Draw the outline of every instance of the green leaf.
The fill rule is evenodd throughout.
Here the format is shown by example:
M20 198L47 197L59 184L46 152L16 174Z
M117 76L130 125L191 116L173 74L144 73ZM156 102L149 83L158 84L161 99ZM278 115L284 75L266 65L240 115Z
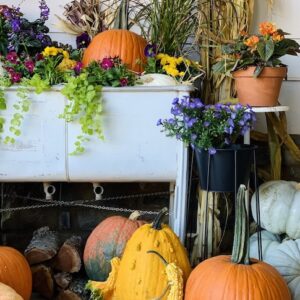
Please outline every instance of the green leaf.
M254 71L253 76L256 78L260 75L264 68L264 66L256 66L255 70Z
M257 44L257 51L261 59L266 62L271 58L274 53L274 43L272 39L269 40L265 42L265 43L261 41Z

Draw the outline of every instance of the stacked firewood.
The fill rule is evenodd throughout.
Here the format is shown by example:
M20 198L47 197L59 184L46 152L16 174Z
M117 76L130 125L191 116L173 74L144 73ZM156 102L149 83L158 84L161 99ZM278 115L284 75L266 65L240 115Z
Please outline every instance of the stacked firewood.
M49 227L42 227L35 231L32 239L24 253L31 267L33 279L33 291L39 294L46 299L69 300L75 300L88 299L88 295L84 288L87 280L79 276L82 265L82 254L83 242L81 236L72 236L64 241L61 240L57 232L51 231L50 232Z

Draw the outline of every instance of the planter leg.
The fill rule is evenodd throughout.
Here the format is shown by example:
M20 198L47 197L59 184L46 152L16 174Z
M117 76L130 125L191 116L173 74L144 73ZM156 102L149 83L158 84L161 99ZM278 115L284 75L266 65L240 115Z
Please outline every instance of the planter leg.
M176 234L177 234L183 244L185 242L186 228L187 201L188 186L188 149L180 142L177 161L177 175L174 192L174 196L169 199L171 200L170 207L170 224Z

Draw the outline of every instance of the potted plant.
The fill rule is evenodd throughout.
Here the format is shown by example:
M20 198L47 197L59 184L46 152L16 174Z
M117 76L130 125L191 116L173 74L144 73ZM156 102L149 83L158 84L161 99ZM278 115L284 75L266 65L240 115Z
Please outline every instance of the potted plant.
M248 104L252 106L274 106L278 104L278 98L282 82L287 75L287 67L281 63L280 57L287 55L296 55L300 52L299 45L296 41L286 38L287 33L278 28L272 23L268 22L264 22L259 25L259 34L251 35L242 31L237 39L226 44L222 45L222 51L224 55L221 58L213 67L214 73L225 73L232 76L235 80L238 99L240 103L244 105Z
M200 179L200 184L203 189L214 191L234 191L241 184L247 184L249 177L254 146L238 144L238 138L244 135L247 131L251 129L255 121L255 114L249 106L245 107L240 104L232 105L230 103L224 104L218 103L214 105L204 105L199 98L183 97L181 99L177 98L173 100L171 109L172 117L167 119L159 119L158 124L168 136L173 136L194 148L197 162Z

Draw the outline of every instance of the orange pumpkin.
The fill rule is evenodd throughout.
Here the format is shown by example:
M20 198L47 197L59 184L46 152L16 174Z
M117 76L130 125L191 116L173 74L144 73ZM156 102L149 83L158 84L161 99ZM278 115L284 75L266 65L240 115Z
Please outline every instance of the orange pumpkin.
M4 283L14 289L18 294L24 298L24 300L29 300L31 296L32 286L32 276L29 264L25 258L20 252L13 248L9 247L1 246L0 249L0 282Z
M135 33L128 30L122 29L112 29L100 33L95 36L87 48L84 53L82 62L85 67L89 65L93 61L99 61L106 57L114 57L118 56L127 67L131 70L140 73L144 70L143 66L146 62L146 58L144 52L147 43L145 39Z
M245 185L239 189L236 205L236 214L233 252L231 257L224 255L219 256L208 259L198 265L192 272L187 282L185 294L185 300L233 300L237 299L242 300L290 300L291 298L288 287L283 279L275 268L263 262L255 260L249 260L248 245L248 234L247 215L245 205Z
M100 281L106 280L111 270L110 260L114 257L121 257L127 242L138 228L147 222L137 219L140 215L136 210L128 218L120 216L111 216L99 223L89 236L85 246L83 258L85 269L89 279Z

